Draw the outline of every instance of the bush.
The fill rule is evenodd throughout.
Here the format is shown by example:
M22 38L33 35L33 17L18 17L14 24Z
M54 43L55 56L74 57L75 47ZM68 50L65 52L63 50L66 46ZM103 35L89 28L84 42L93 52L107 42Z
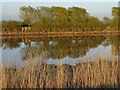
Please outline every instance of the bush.
M2 30L5 31L20 31L21 29L20 24L21 23L17 21L13 21L9 20L11 21L2 21Z

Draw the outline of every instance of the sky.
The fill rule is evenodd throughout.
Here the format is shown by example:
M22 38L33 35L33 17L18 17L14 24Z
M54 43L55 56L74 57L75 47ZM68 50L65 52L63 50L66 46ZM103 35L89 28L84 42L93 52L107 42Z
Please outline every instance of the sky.
M24 1L29 2L119 2L120 0L0 0L3 2L26 2Z
M68 0L70 1L68 2L65 1L69 1L67 0L52 0L52 3L51 1L50 3L51 0L26 0L26 2L23 2L23 0L5 0L7 1L2 1L2 19L5 20L15 20L20 21L21 19L19 17L19 8L23 6L33 6L31 7L45 6L49 7L56 6L64 7L66 8L74 6L85 8L90 14L92 16L98 17L101 21L103 17L106 16L112 18L111 9L112 7L117 6L118 6L118 1L120 0L103 0L107 2L102 2L102 0L95 0L97 1L93 0L78 0L76 1L78 2L74 2L77 0ZM18 1L20 2L15 2ZM62 1L63 1L65 2L61 2Z

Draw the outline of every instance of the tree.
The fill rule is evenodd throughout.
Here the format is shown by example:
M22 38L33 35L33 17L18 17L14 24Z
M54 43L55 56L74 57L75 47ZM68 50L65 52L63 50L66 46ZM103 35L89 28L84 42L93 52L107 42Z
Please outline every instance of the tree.
M2 30L5 31L20 31L21 30L20 23L21 22L15 21L9 20L11 21L2 21Z
M67 9L63 7L54 7L56 6L50 7L46 7L42 6L42 7L33 8L29 6L27 7L21 7L20 10L21 12L21 16L20 16L24 23L28 24L32 24L33 25L33 29L35 32L35 30L44 32L57 31L57 32L59 31L63 32L63 31L67 32L65 31L89 31L100 30L104 29L104 26L102 21L101 21L97 18L89 15L89 14L86 10L86 9L78 7L70 7ZM107 19L104 20L107 20L106 22L108 22L107 18Z
M27 6L24 6L20 8L20 17L23 21L24 24L30 24L34 23L34 8L30 6L26 7Z
M113 7L112 10L112 14L113 18L110 22L110 27L116 30L116 29L119 30L120 28L120 24L119 26L120 22L119 24L120 18L120 7Z
M109 23L110 22L110 18L105 16L103 19L104 24L105 23Z
M53 22L54 20L53 25L54 29L58 30L57 29L59 28L61 30L65 28L67 28L67 24L68 14L67 9L62 7L51 7L51 9L53 13Z
M71 27L72 25L73 29L78 29L76 30L80 29L83 30L84 25L89 14L90 13L86 12L87 11L83 8L75 7L70 7L68 8L69 14L69 18L71 22Z
M118 14L120 11L120 7L113 7L112 10L112 16L116 17L116 16L120 15Z

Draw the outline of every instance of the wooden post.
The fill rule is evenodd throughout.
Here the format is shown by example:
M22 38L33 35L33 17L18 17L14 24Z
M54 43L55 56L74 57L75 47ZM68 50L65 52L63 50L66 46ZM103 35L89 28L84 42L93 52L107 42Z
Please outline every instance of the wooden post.
M22 33L24 31L24 27L22 27Z
M31 29L31 27L28 27L28 31L32 30Z
M27 27L25 27L25 31L27 31Z

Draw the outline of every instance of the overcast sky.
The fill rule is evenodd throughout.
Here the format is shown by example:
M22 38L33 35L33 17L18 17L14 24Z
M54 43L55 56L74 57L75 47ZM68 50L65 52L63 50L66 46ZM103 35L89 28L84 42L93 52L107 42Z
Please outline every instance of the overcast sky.
M56 6L67 7L65 8L75 6L84 8L88 11L86 12L89 12L91 16L95 16L99 18L100 19L101 19L105 16L107 16L111 18L112 18L111 13L111 11L112 7L117 6L118 6L118 1L120 0L103 0L107 2L102 2L102 0L26 0L26 2L23 2L23 0L5 0L5 1L3 0L2 3L2 19L5 20L18 20L18 21L20 20L19 15L19 8L22 6L33 6L31 7L46 6L50 7L52 6ZM81 1L79 2L74 2L76 1ZM60 1L64 1L64 2L60 2ZM70 2L65 2L67 1L68 1ZM20 2L15 2L18 1ZM51 1L53 2L50 2Z

